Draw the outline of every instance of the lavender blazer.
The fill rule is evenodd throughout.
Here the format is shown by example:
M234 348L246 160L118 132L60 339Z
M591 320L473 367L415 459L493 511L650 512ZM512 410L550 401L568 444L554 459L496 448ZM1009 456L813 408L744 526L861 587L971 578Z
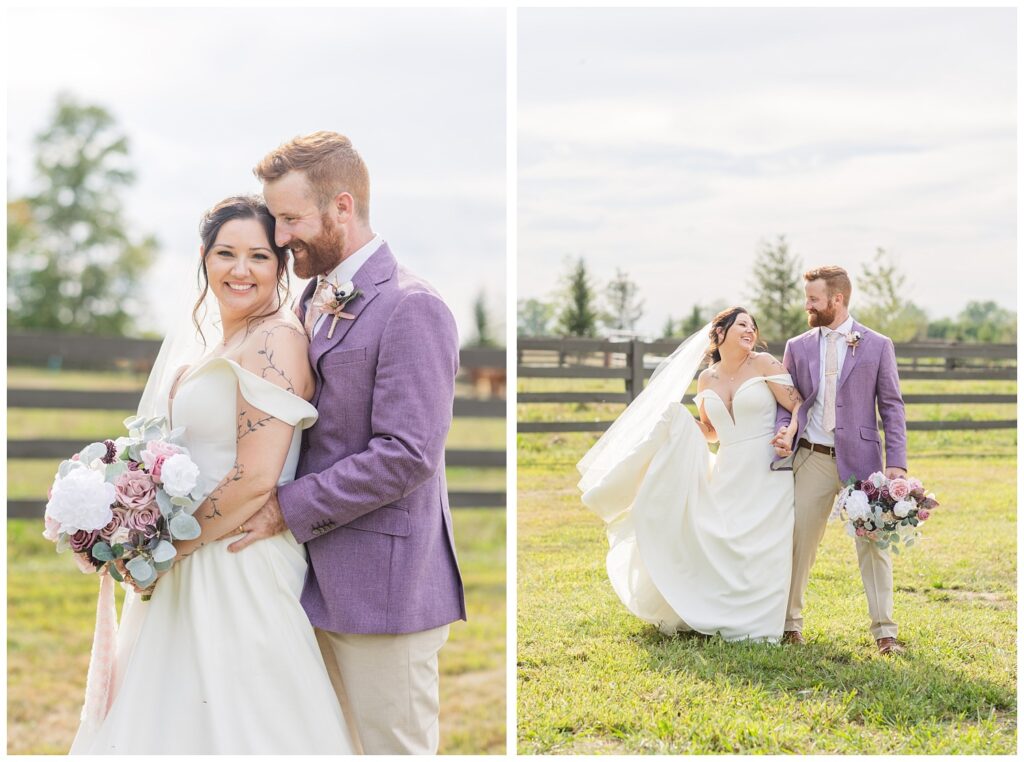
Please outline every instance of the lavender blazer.
M445 476L444 447L452 419L455 375L458 367L458 336L453 314L432 287L400 266L385 243L364 263L352 280L362 294L345 308L356 320L338 320L332 339L327 338L331 317L325 318L308 351L316 379L313 402L320 415L315 425L304 433L296 480L279 488L278 497L285 521L299 542L306 544L311 562L301 600L312 624L326 631L361 634L393 634L423 631L466 618L463 586L456 558ZM312 282L302 297L303 305L316 284Z
M855 351L848 347L837 387L835 443L837 465L840 480L845 482L850 476L862 479L883 468L882 445L876 412L881 419L885 435L885 466L907 468L905 410L900 388L893 343L888 337L873 331L854 321L852 330L862 335ZM797 439L805 429L809 411L819 391L820 361L819 330L815 328L787 341L783 361L804 401L799 411ZM777 428L790 424L791 414L780 406L777 415Z

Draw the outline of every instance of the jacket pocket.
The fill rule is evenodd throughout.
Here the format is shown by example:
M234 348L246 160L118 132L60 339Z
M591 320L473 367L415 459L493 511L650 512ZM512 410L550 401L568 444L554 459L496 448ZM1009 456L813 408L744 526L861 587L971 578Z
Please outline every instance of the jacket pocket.
M366 360L366 346L338 351L328 352L323 358L321 364L324 369L354 363L361 362Z
M860 427L860 437L865 440L877 442L880 442L879 432L876 428L870 427Z
M409 513L404 509L384 506L364 515L344 525L344 528L380 533L395 536L408 536L411 532Z

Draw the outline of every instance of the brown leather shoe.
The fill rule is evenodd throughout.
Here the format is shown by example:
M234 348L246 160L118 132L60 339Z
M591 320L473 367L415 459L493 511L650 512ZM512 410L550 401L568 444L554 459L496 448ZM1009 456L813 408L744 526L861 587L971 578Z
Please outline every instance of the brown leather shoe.
M785 631L782 638L781 643L789 645L804 645L806 642L800 631Z
M885 655L891 654L898 655L904 654L906 651L905 647L894 637L884 637L876 640L879 653Z

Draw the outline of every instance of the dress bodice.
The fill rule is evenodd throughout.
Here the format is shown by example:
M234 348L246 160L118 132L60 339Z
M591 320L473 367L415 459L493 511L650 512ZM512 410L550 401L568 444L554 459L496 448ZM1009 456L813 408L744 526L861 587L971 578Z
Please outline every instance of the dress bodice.
M316 422L317 411L311 404L296 395L249 371L228 358L214 357L200 364L182 379L172 403L172 422L175 427L185 427L184 442L201 473L198 491L204 498L234 466L239 422L237 399L238 392L254 409L247 417L256 421L256 411L272 416L296 428L278 483L282 484L293 480L297 464L302 431Z
M744 441L774 436L777 407L776 399L767 382L774 382L793 386L792 378L788 373L769 376L755 376L741 383L734 394L731 412L716 391L707 388L695 395L694 401L698 406L703 405L704 410L718 434L720 444L724 446Z

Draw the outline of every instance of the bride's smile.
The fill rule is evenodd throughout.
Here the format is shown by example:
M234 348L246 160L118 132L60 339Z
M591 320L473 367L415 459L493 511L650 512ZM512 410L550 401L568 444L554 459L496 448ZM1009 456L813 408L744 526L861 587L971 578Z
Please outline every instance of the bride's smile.
M223 225L205 259L207 274L212 288L220 304L222 316L227 320L272 311L276 303L278 276L278 263L263 226L256 219L233 219Z

